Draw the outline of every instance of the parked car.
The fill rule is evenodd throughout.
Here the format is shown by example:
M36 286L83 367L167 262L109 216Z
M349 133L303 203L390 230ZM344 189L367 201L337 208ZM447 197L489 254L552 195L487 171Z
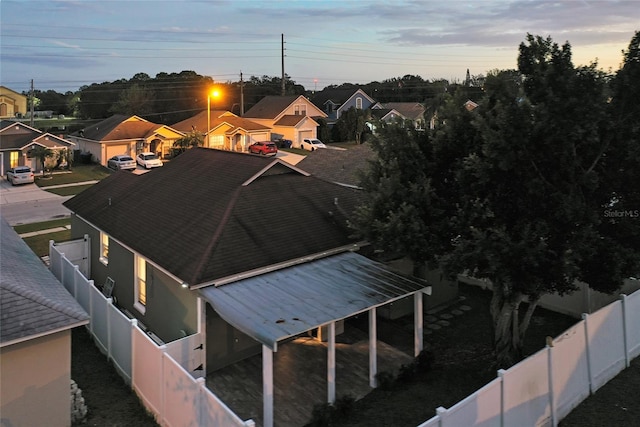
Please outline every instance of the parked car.
M271 141L274 142L278 148L291 148L292 146L292 141L287 139L279 138Z
M301 143L300 148L305 150L314 151L317 149L322 148L326 148L326 146L323 142L318 139L310 138L312 139L304 139Z
M253 154L270 155L276 155L277 151L278 151L277 147L275 143L270 141L266 141L262 142L257 142L249 146L249 152Z
M107 164L108 168L116 170L131 170L137 168L136 162L131 156L127 155L116 155L109 159Z
M6 177L7 181L13 185L30 183L34 183L34 174L30 167L26 166L20 166L9 169L6 173Z
M137 164L147 169L164 166L162 162L154 153L148 152L142 152L137 155L136 160Z

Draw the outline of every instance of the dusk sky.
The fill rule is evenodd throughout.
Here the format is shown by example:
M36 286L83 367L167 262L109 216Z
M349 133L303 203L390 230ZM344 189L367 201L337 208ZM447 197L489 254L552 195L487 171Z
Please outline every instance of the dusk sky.
M574 65L587 65L596 60L602 70L617 70L634 32L640 29L640 5L639 1L535 0L361 1L357 0L279 1L238 0L224 1L161 0L113 1L109 0L29 1L0 1L0 83L19 92L28 90L32 78L37 90L75 91L84 85L131 78L138 73L145 73L152 77L161 72L171 73L189 70L221 82L239 81L241 71L245 80L253 76L281 77L281 33L285 41L285 72L297 83L312 91L331 84L352 83L363 84L411 74L427 79L464 80L467 68L472 75L486 75L489 70L515 68L519 47L528 33L552 38L558 44L571 43Z

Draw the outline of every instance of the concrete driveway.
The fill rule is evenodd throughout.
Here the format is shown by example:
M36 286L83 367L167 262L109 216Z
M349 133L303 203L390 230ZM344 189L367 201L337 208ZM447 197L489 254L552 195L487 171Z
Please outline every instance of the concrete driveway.
M17 186L13 186L3 177L0 181L0 214L10 225L14 225L45 221L47 220L69 216L71 212L61 204L70 197L61 196L42 190L35 184L25 184Z

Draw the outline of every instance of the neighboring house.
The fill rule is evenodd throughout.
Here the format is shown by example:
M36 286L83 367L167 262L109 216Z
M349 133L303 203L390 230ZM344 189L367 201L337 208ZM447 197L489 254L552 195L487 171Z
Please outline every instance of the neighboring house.
M137 116L114 115L106 119L69 135L68 139L75 143L78 149L85 153L91 153L93 161L106 166L109 158L119 154L127 154L133 157L142 152L153 152L161 158L170 158L172 148L175 141L185 135L169 126L150 122Z
M59 154L47 161L45 167L54 167L62 151L75 148L75 144L70 141L49 133L44 133L23 123L10 120L0 120L0 175L4 175L8 169L17 166L29 166L35 171L40 171L42 166L37 158L31 155L31 150L36 146L44 146Z
M414 102L391 102L387 103L377 103L371 107L372 110L379 109L388 109L396 112L406 120L410 120L416 129L420 130L425 129L425 119L426 107L420 103Z
M301 140L311 138L317 138L317 130L318 124L313 118L323 118L327 116L305 97L293 95L294 96L267 96L262 99L244 114L243 117L271 128L271 132L279 134L281 138L292 140L292 147L299 147Z
M361 174L367 171L370 162L374 160L376 156L368 143L355 144L345 150L335 149L317 150L309 154L297 163L296 166L314 176L327 181L350 187L359 188L361 181Z
M113 293L119 307L166 343L197 332L206 333L206 371L214 370L260 352L265 347L276 352L278 342L368 309L422 291L427 285L387 273L384 267L355 252L369 248L348 226L348 220L362 196L359 191L322 180L278 159L198 147L187 151L151 174L114 174L64 203L71 211L72 238L88 235L92 243L91 278L97 284L106 283L107 278L114 280ZM388 275L396 284L389 290L384 279ZM369 286L376 286L378 290L372 293Z
M353 108L365 110L370 108L377 102L369 96L361 89L333 89L329 88L316 93L310 101L326 114L328 124L331 126L340 118L341 114L353 107Z
M374 134L376 131L376 122L378 123L383 122L389 124L395 124L403 126L406 118L395 109L383 108L377 108L370 109L370 113L371 119L367 123L367 125Z
M271 128L261 123L259 123L240 117L228 111L210 111L203 111L194 116L172 125L172 128L186 134L193 131L201 132L204 136L204 147L222 149L232 151L237 151L246 152L249 146L255 142L262 141L269 141L271 136Z
M89 316L3 218L0 218L0 245L2 249L0 260L0 310L2 317L0 331L0 425L5 426L71 426L71 329L90 323Z
M4 86L0 86L0 119L7 118L11 118L25 116L27 112L27 97Z

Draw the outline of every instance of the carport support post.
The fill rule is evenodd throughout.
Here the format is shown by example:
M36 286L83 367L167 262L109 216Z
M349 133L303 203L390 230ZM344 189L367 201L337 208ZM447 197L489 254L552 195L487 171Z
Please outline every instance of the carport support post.
M369 378L369 382L371 387L373 388L377 387L376 379L377 371L377 325L376 321L377 311L375 307L374 307L369 310Z
M264 427L273 427L274 423L274 410L273 406L274 402L273 385L273 351L263 344L262 348L263 362L263 417L264 421L263 423Z
M332 404L335 403L336 395L336 369L335 346L335 322L331 321L328 325L328 347L327 370L328 399L328 403Z
M417 357L423 349L423 295L422 291L414 292L414 324L415 322L414 331L414 356Z

